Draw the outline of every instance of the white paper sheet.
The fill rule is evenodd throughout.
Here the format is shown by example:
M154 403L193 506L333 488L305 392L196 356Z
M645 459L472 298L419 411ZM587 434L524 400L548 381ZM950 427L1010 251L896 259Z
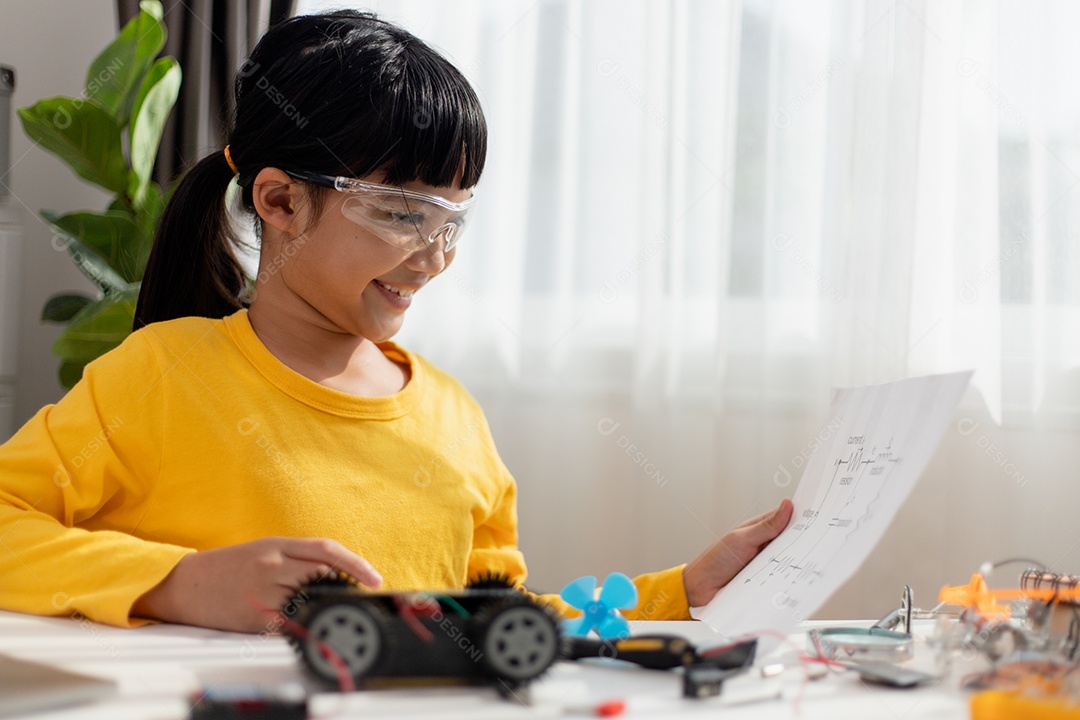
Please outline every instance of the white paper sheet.
M961 372L905 380L882 385L833 390L829 419L807 448L812 449L793 499L794 512L791 524L703 608L693 609L691 614L725 635L734 636L766 629L788 633L822 605L858 568L873 550L928 463L949 425L972 372Z

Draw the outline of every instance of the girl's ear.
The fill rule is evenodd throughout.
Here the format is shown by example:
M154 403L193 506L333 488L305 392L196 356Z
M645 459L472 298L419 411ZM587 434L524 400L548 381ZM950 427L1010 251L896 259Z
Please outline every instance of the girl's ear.
M302 210L307 207L305 186L277 168L265 167L257 174L252 187L252 198L257 213L263 222L283 233L289 234L297 228L307 227L307 218L302 217Z

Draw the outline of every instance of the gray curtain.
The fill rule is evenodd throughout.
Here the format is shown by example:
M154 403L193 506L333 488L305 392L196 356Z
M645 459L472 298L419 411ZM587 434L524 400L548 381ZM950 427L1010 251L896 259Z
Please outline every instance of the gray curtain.
M179 99L165 129L155 171L155 178L167 187L180 172L206 155L223 147L225 130L233 111L232 89L236 72L267 28L291 15L292 0L162 0L168 36L163 53L176 58L182 67L183 79ZM139 12L138 0L117 0L120 28Z

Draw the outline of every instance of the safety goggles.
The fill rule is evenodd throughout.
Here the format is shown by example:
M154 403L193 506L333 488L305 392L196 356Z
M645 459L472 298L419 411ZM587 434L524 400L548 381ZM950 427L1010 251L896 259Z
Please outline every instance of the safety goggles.
M474 202L475 196L457 204L439 196L394 186L372 183L352 178L315 173L288 171L289 175L299 180L334 189L347 195L342 205L342 212L345 217L368 230L384 241L409 253L432 245L442 236L444 243L443 252L448 252L455 247L465 227L469 210Z

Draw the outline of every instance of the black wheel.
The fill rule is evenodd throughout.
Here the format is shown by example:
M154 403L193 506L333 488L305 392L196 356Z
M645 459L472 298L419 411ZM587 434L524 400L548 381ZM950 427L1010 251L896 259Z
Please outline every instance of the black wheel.
M350 603L335 603L316 611L307 626L307 638L303 642L303 657L308 667L320 678L336 683L339 679L339 663L332 657L326 657L322 651L323 645L343 662L354 680L359 681L374 669L384 653L386 644L385 621L377 609L370 606Z
M528 681L541 675L557 658L559 644L557 623L547 611L523 597L496 603L476 617L484 665L492 676L516 682Z
M292 640L301 640L292 634L290 626L300 625L306 627L314 612L334 599L342 600L356 593L355 586L348 578L341 576L327 576L308 582L297 588L293 595L280 609L280 614L293 622L285 624L284 630Z

